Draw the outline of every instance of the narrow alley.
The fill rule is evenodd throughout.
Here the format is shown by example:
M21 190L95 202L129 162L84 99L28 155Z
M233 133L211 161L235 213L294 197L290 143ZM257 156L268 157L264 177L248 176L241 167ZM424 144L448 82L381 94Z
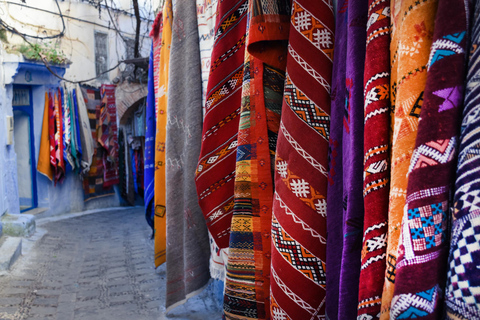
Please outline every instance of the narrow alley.
M136 207L98 211L88 214L71 214L58 217L37 220L37 232L31 239L24 239L23 256L16 262L11 271L0 276L0 320L49 319L67 320L76 319L100 320L115 319L201 319L221 319L221 313L211 284L201 293L173 310L166 317L164 308L165 292L165 264L155 271L153 260L153 242L150 238L151 230L145 222L143 207Z

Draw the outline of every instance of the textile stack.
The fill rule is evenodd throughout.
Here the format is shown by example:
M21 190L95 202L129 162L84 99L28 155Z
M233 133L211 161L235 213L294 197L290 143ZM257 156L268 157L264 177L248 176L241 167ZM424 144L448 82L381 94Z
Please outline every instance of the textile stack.
M478 74L480 30L480 0L360 0L356 1L256 0L197 0L198 3L167 0L154 25L147 111L146 189L150 194L146 203L147 216L154 217L156 266L167 262L167 310L176 306L201 290L210 277L224 282L223 318L227 319L480 319L480 234L478 124ZM55 139L51 176L61 176L64 168L57 158L63 144Z

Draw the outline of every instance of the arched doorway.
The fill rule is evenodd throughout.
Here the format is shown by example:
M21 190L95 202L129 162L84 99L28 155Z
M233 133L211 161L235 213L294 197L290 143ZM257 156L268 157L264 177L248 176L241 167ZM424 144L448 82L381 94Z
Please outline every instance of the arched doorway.
M128 107L119 117L119 137L120 175L120 194L123 200L129 205L144 205L144 161L145 139L145 125L146 97L143 96Z

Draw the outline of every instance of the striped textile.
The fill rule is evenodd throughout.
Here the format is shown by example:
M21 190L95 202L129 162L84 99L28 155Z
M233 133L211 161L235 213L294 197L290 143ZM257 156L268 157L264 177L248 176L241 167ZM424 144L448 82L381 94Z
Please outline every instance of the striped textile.
M213 240L220 249L229 247L229 234L234 202L235 157L237 144L237 135L241 102L241 92L246 34L247 0L225 0L218 5L217 25L215 29L214 44L212 51L211 66L207 89L201 149L195 179L199 202L201 208Z
M358 305L358 318L367 317L378 320L381 306L381 296L383 288L386 265L386 252L388 207L390 167L389 156L390 126L390 0L369 0L368 13L364 83L364 169L363 178L364 215L363 238Z
M249 11L248 48L246 55L243 75L242 102L238 135L235 182L234 205L231 228L224 300L224 314L226 319L270 319L269 293L270 289L271 225L274 184L271 165L274 159L280 117L286 55L285 40L288 36L289 16L289 8L288 1L260 1L250 3ZM254 32L261 29L265 32Z
M271 318L276 319L321 319L325 317L326 253L326 212L328 147L330 123L330 102L334 33L334 15L332 1L320 1L316 2L296 0L292 4L285 84L281 118L275 163L275 189L271 235L272 239L271 300Z

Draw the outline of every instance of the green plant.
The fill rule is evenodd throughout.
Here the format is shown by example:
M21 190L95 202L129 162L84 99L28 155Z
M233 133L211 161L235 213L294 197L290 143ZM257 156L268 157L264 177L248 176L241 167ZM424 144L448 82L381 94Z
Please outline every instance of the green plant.
M41 61L43 56L48 62L54 64L67 64L70 62L64 53L57 46L53 46L48 43L39 43L31 44L23 43L18 49L19 53L20 51L26 59L33 60Z
M4 28L0 28L0 42L9 43L7 38L7 34L5 29Z

